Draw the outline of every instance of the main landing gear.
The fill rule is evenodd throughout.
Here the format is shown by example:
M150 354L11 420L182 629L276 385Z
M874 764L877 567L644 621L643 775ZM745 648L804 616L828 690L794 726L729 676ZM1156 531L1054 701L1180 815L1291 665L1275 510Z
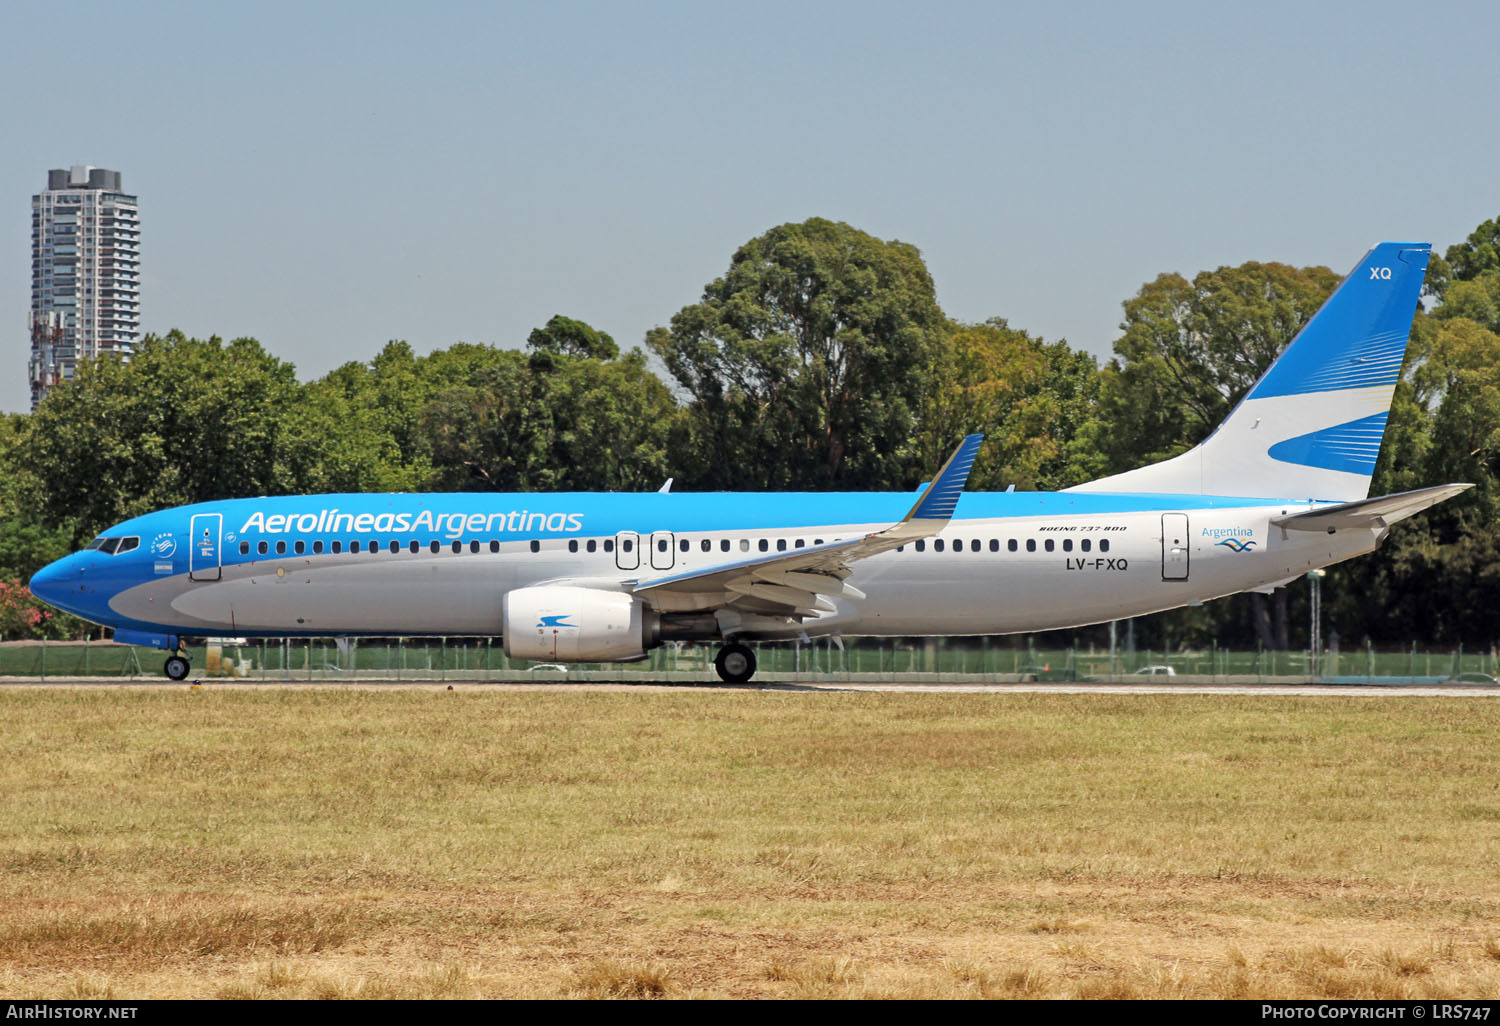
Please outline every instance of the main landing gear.
M738 643L730 643L721 648L715 659L715 669L723 682L734 684L741 684L750 680L756 669L756 658L754 652L746 646Z

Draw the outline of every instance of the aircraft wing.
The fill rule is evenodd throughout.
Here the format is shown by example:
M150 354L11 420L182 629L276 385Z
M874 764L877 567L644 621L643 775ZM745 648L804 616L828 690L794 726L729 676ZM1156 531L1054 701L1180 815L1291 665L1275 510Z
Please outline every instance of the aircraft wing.
M866 596L845 582L854 562L940 532L949 523L984 436L977 434L966 437L903 519L890 527L867 535L733 561L637 581L632 591L657 607L709 609L731 607L747 612L786 616L814 616L833 607L820 596L843 596L860 600Z
M1382 528L1416 514L1473 486L1466 483L1454 483L1344 503L1271 518L1271 525L1288 530L1327 531L1360 528Z

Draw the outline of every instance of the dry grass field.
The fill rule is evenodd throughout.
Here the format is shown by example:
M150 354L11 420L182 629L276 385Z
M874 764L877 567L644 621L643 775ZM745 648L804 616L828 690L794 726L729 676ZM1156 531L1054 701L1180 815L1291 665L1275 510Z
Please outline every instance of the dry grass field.
M0 997L71 997L1490 997L1500 994L1500 780L1493 767L1500 703L1476 700L1072 695L879 695L701 690L209 688L0 688Z

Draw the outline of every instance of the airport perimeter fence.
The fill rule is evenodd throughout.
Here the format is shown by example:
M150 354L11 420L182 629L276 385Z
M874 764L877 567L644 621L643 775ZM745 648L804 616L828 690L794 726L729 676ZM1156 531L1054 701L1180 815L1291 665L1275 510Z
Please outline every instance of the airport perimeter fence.
M1108 682L1117 683L1239 683L1318 682L1333 684L1496 684L1500 663L1496 650L1435 649L1415 644L1328 652L1209 649L1175 651L1036 648L1025 636L1015 637L883 640L869 638L755 645L758 663L755 683L883 682L922 683ZM712 665L717 646L674 642L652 651L644 661L622 664L556 664L508 659L498 638L363 638L359 639L237 639L190 647L191 678L255 682L403 682L428 681L689 683L718 681ZM97 679L154 680L163 678L164 652L103 642L13 642L0 644L0 680Z

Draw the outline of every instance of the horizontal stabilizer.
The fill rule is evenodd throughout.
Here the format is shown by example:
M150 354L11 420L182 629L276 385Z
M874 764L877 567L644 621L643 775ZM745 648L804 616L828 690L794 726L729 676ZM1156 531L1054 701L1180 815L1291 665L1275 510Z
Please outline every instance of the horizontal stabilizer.
M1345 503L1272 518L1271 525L1287 530L1324 531L1360 528L1382 528L1411 516L1474 486L1465 482L1436 486L1390 495Z

